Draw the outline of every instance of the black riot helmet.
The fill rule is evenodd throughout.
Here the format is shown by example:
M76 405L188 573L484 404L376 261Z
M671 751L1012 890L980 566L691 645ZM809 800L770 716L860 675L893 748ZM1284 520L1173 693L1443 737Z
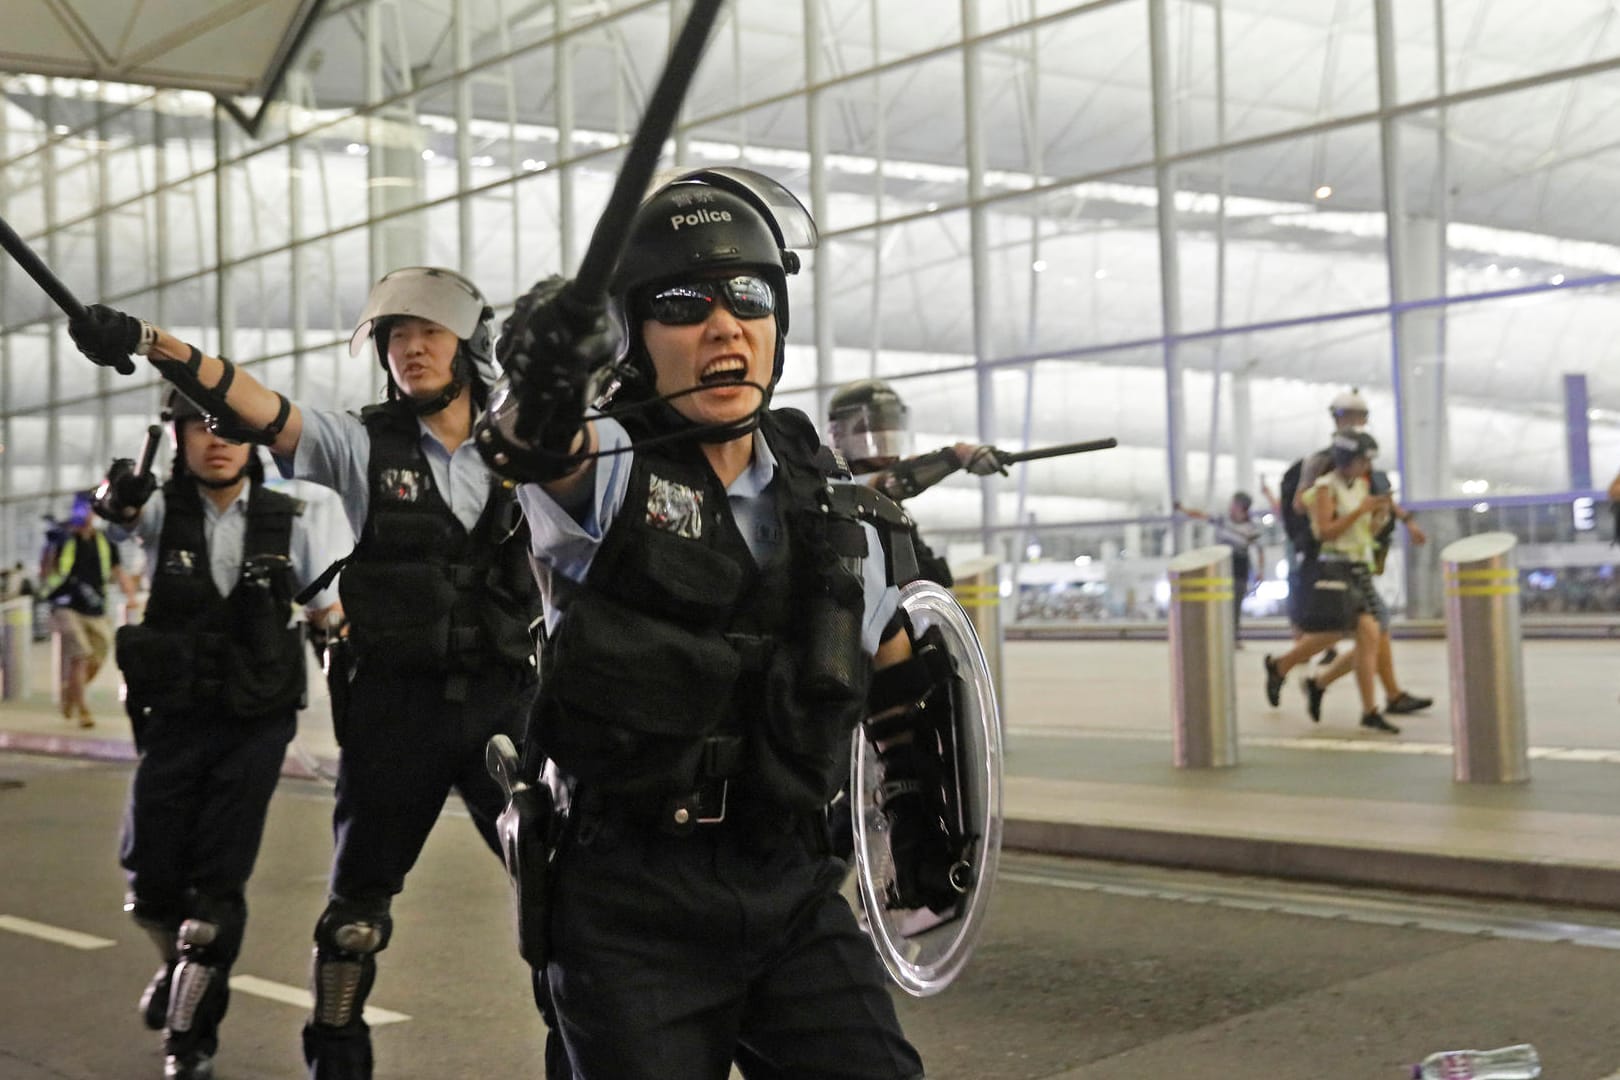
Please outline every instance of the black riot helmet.
M492 337L490 327L493 310L473 282L455 271L440 267L406 267L389 272L373 286L350 340L350 356L358 356L368 336L373 341L378 361L385 374L389 401L403 396L392 378L387 357L389 335L396 319L414 316L449 328L460 340L449 384L429 401L411 401L412 409L421 416L441 410L458 396L463 387L470 387L475 408L481 408L494 381Z
M631 223L627 242L609 283L610 298L626 323L629 363L634 375L651 387L654 376L633 313L637 295L653 286L691 276L731 270L750 271L766 279L773 289L778 334L771 389L781 377L789 320L787 277L801 269L797 249L814 248L818 234L808 211L791 192L771 178L743 168L720 167L684 172L654 190L638 209Z
M844 384L829 399L827 435L829 443L843 456L853 472L859 474L883 469L910 454L909 409L888 383L878 379L866 379Z
M209 417L198 405L177 389L170 389L159 419L168 425L174 453L170 474L177 477L191 475L186 465L182 424L189 419L207 423ZM254 482L263 483L263 465L255 448L250 452L243 470L234 477L227 480L215 482L193 477L198 483L215 488L228 488L245 477Z

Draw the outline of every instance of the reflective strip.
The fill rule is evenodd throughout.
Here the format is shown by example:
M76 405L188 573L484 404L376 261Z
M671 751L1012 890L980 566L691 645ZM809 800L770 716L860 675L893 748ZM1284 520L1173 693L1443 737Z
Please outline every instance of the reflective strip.
M1229 602L1234 599L1234 592L1202 591L1190 591L1188 592L1172 592L1171 599L1175 601L1190 602L1213 602L1220 601Z
M986 608L999 606L1001 598L999 585L964 585L954 587L952 591L960 605L965 608Z
M1231 575L1224 576L1183 576L1171 578L1170 581L1172 588L1189 585L1228 587L1232 585L1233 579Z
M1447 580L1517 580L1518 572L1515 568L1498 568L1454 569L1447 566L1446 573Z
M1472 586L1457 588L1448 588L1445 593L1449 597L1476 597L1517 595L1520 591L1519 585L1509 586Z

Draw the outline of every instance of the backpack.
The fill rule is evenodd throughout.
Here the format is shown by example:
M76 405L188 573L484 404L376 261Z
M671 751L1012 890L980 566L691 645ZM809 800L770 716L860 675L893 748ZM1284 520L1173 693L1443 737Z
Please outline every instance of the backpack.
M1315 556L1318 546L1318 542L1312 531L1308 516L1299 512L1294 505L1305 459L1301 458L1294 461L1281 476L1279 494L1280 512L1285 533L1296 552L1307 557Z

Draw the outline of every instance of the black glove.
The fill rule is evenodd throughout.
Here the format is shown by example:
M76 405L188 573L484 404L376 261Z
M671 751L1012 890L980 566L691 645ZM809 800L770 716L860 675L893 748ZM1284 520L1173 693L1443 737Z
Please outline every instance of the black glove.
M113 461L104 479L95 491L92 501L92 509L101 517L116 524L126 524L134 519L156 488L156 479L150 472L136 475L134 460L126 458L120 458Z
M955 843L943 820L940 762L932 747L912 742L891 746L879 752L884 776L880 787L881 807L889 827L889 842L894 878L889 899L893 907L915 909L926 907L940 914L953 909L962 894L951 884L951 869L959 859Z
M539 445L552 450L566 450L584 415L584 388L591 372L618 359L623 350L623 332L620 322L603 303L574 297L568 280L555 275L542 280L516 301L512 315L503 323L495 354L507 375L521 405L516 434L528 440L539 436Z
M126 373L133 371L129 358L141 343L143 333L141 320L105 305L96 304L88 307L83 318L72 320L69 325L70 337L80 352L97 365L118 368Z

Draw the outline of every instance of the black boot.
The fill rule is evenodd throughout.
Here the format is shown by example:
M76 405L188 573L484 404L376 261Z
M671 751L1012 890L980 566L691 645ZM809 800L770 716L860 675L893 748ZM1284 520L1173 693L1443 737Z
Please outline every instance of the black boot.
M152 1031L162 1030L165 1025L170 995L170 990L174 968L173 963L167 963L158 969L143 991L138 1006L145 1026Z
M166 1080L211 1080L214 1074L212 1056L198 1051L193 1051L188 1053L167 1055L165 1059L164 1076Z

